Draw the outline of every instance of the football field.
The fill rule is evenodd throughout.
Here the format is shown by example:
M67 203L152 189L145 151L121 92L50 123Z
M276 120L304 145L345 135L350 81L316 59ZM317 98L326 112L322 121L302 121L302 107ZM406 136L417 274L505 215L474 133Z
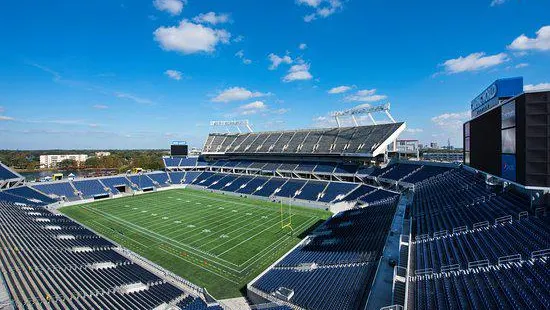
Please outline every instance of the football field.
M284 217L281 221L281 205L265 201L188 189L169 190L60 208L61 212L91 228L100 234L122 245L192 282L207 289L214 297L220 299L240 296L248 282L300 241L303 233L330 216L328 211L292 206L292 230L281 226L290 222L289 205L283 205Z

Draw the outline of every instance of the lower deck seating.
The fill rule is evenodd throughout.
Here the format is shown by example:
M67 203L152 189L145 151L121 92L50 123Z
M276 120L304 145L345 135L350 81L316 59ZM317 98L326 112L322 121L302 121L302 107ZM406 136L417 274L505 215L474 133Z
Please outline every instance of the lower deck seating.
M76 190L73 188L69 182L57 182L55 183L41 183L33 184L32 187L48 195L53 195L57 197L65 197L69 200L76 200L81 198L77 194Z
M129 181L126 177L121 176L118 176L114 177L110 177L102 178L100 179L103 184L111 189L111 193L115 194L119 194L121 192L116 188L119 187L124 187L131 188L131 185Z
M411 306L417 309L530 309L535 310L548 309L550 304L550 266L547 259L536 259L528 262L506 264L496 267L487 267L477 268L473 270L448 272L440 275L430 275L414 277L410 284L415 293Z
M365 292L368 292L376 271L377 263L364 263L360 264L347 266L330 266L303 271L295 269L281 269L275 268L270 270L253 284L254 287L268 294L272 294L281 288L289 289L293 291L293 295L289 302L306 309L321 310L332 310L337 309L344 310L358 309L363 301Z
M316 229L298 246L251 285L267 294L286 301L285 297L277 293L290 290L294 293L289 302L302 308L309 309L358 309L364 306L366 296L370 290L395 213L397 202L397 198L382 205L371 206L341 212L329 219Z
M100 195L104 195L108 194L108 192L98 179L94 179L93 180L89 180L73 181L73 184L78 191L80 191L85 198L92 198L95 196Z
M535 212L528 198L511 190L488 186L482 177L463 169L454 169L434 178L429 178L415 185L415 194L411 208L413 241L411 251L412 266L409 275L409 308L420 309L550 309L550 269L548 263L550 248L550 217L544 212Z
M181 184L181 183L185 177L186 172L170 172L168 173L172 184Z
M169 182L168 176L166 172L157 172L153 173L148 173L147 175L153 182L155 186L165 187L170 185Z
M148 175L144 174L138 174L136 175L132 175L128 176L128 178L131 182L133 184L137 186L137 189L147 189L154 188L155 186L152 179L149 178Z
M16 309L36 308L41 309L59 308L78 309L152 309L171 302L185 294L182 290L168 283L154 274L135 264L115 250L115 245L72 221L64 216L55 214L40 206L20 204L20 202L0 201L0 261L2 276ZM136 282L146 285L145 290L133 293L122 293L119 288ZM43 221L35 221L36 217L47 219L50 225L60 226L58 230L47 230ZM67 239L59 239L60 234L74 237Z
M21 186L19 187L11 188L3 191L3 193L18 197L25 198L23 199L35 201L41 203L48 204L56 202L56 200L49 197L39 192L28 186Z

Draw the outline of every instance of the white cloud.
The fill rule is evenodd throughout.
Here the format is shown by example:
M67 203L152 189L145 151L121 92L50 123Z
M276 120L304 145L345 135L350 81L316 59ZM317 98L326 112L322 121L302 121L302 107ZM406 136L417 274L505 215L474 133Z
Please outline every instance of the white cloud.
M215 97L210 101L215 102L222 102L241 101L253 98L261 97L270 95L269 93L253 92L242 87L233 87L226 89L221 92Z
M504 4L507 0L492 0L491 4L489 5L492 7Z
M470 118L470 111L463 111L465 112L449 113L445 113L431 118L431 121L437 126L444 130L451 131L462 130L462 124Z
M269 70L273 70L277 69L279 65L283 63L290 64L294 61L292 59L290 56L286 55L282 57L279 56L273 53L272 53L270 54L269 54L268 58L271 62L271 66L270 64Z
M550 90L550 83L541 83L537 84L530 84L524 85L524 91L535 91L546 90Z
M156 8L161 11L166 11L170 13L172 15L178 15L182 12L184 4L187 1L177 0L154 0L153 3L155 7Z
M515 68L522 68L527 67L530 65L527 63L520 63L516 65Z
M465 57L460 57L455 59L451 59L446 61L442 64L445 68L445 71L451 74L470 71L475 71L492 67L503 63L509 60L509 57L505 53L501 53L493 55L485 56L485 53L481 52L477 53L473 53Z
M96 104L98 105L94 105L93 108L96 109L108 109L108 106L106 105Z
M335 127L337 124L334 118L327 116L320 116L313 119L313 127L320 128L324 128Z
M193 18L193 21L197 23L203 23L201 24L208 23L214 25L229 22L230 18L229 19L229 14L225 14L225 13L218 14L214 12L210 12L206 13L202 13L197 16Z
M252 63L252 60L249 59L245 57L244 52L243 50L239 50L235 55L237 58L241 59L244 64L248 65Z
M303 18L305 22L309 22L308 23L316 19L316 14L314 13L310 14L307 15L303 17L305 18Z
M190 54L200 52L205 52L209 53L215 51L216 46L220 43L229 44L230 33L223 29L213 29L200 24L195 24L186 20L182 20L178 26L168 27L159 27L154 32L154 38L164 50L180 52L186 54Z
M243 35L239 35L235 37L232 41L236 43L240 42L244 40L244 36Z
M181 72L176 70L173 70L169 69L171 70L167 70L163 73L166 75L170 78L176 80L181 80L182 76L182 74Z
M280 109L271 110L271 113L280 115L285 114L291 110L287 108L278 108Z
M330 89L328 92L330 94L337 94L344 93L350 90L352 88L349 86L342 85L342 86L335 87Z
M325 18L333 14L342 9L343 5L341 0L298 0L297 3L305 5L310 7L314 9L313 13L308 14L303 18L305 22L310 22L319 18Z
M260 112L266 111L268 107L264 102L260 101L255 101L241 106L237 109L239 110L241 115L249 115L256 114Z
M344 98L346 101L365 102L375 102L386 99L388 97L385 95L376 94L377 89L363 89L365 90L360 90L355 93L351 95L349 95Z
M307 44L305 43L301 43L300 45L299 43L299 48L300 50L304 50L307 49Z
M115 92L114 95L118 98L128 99L133 101L137 103L144 104L153 104L153 101L149 100L151 99L143 98L139 97L132 94L120 92Z
M0 121L11 121L15 119L12 117L4 116L0 115Z
M516 38L508 47L513 50L519 50L523 51L530 50L550 51L550 26L543 26L535 33L537 34L535 38L530 38L523 34Z
M299 4L308 5L306 6L315 7L313 8L318 7L323 0L297 0L296 2Z
M423 132L423 129L417 128L407 128L406 131L407 132L412 134L421 133Z
M313 78L313 77L309 71L310 65L308 64L297 64L299 65L294 65L289 69L288 73L283 79L284 82L290 82L300 80L309 80Z

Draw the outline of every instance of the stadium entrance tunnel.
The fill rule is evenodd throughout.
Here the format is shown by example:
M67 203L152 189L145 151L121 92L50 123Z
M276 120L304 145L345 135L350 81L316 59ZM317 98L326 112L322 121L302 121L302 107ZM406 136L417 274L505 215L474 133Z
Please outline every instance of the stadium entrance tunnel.
M130 192L128 187L125 185L116 185L118 186L114 186L116 190L120 192L121 193L125 193Z

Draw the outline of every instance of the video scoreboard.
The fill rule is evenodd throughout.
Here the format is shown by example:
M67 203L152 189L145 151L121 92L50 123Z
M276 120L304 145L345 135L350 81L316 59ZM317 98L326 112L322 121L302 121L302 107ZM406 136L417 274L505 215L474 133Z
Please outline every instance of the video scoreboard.
M497 80L472 101L472 119L463 125L464 149L464 164L477 169L529 187L550 187L550 91L523 92L523 77Z

